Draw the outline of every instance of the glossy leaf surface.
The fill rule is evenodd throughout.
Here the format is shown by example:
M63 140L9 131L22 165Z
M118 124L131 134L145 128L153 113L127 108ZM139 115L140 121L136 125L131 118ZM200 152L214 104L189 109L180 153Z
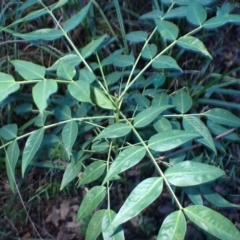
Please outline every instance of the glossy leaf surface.
M71 161L67 166L64 172L63 177L61 184L60 190L61 190L69 183L78 175L80 171L82 166L82 162L80 161L78 161L73 167Z
M117 226L124 222L125 222L134 217L138 214L146 207L149 205L161 194L163 186L163 181L161 177L151 177L153 178L148 178L138 184L133 190L128 197L123 205L120 209L113 221L111 226Z
M95 212L90 221L87 228L86 235L86 240L96 240L102 231L102 223L103 217L106 211L108 211L109 210L102 209Z
M84 81L79 80L79 81L72 82L68 85L68 89L70 93L73 97L79 101L92 103L92 101L90 95L90 85Z
M172 41L176 39L178 36L179 29L178 28L175 24L169 21L160 20L156 19L155 22L158 30L160 34L163 38L163 39Z
M134 127L139 128L144 127L151 123L159 114L168 109L174 106L170 105L165 105L167 106L157 107L150 107L142 111L135 116L134 121Z
M35 85L32 90L32 93L34 101L38 108L41 114L46 109L48 105L47 101L50 96L51 95L57 91L58 87L56 81L52 80L42 80Z
M0 72L0 102L4 100L4 99L8 97L8 95L16 91L20 88L20 86L14 79L11 75Z
M6 124L8 125L4 125L1 129L0 127L0 136L6 140L10 140L14 139L17 135L18 128L17 124Z
M104 162L100 161L96 161L87 166L87 167L84 171L79 182L78 187L82 186L82 185L90 183L94 181L100 177L103 173L106 167L106 164Z
M207 50L203 43L197 38L190 36L183 36L177 40L177 45L178 45L183 48L197 52L199 52L212 59L211 55L210 54Z
M110 180L115 176L120 173L130 168L135 165L142 160L146 153L146 149L143 147L138 146L134 146L126 149L121 152L120 153L116 158L111 165L103 182L104 185L108 180Z
M92 2L90 0L89 3L77 13L69 19L63 24L63 28L65 32L69 32L71 30L75 28L80 24L81 24L84 19L86 16L91 6Z
M206 21L207 15L206 11L202 6L202 5L195 0L191 0L193 1L189 1L189 3L186 18L187 16L187 20L191 23L198 26L202 24Z
M186 221L184 215L181 210L173 212L167 216L163 222L157 237L157 240L170 240L168 239L175 240L183 240L185 236L186 230Z
M9 184L12 191L14 193L16 192L15 177L15 170L16 164L18 160L20 151L19 148L17 140L13 140L15 141L12 141L10 145L9 145L7 149L5 163L6 161L6 167Z
M106 210L106 211L103 217L102 224L102 229L103 239L106 240L124 240L124 234L123 230L121 226L115 227L114 228L111 224L116 215L116 214L114 211L110 210Z
M101 138L115 138L127 135L131 130L131 127L129 125L122 123L115 123L107 127L99 134L98 134L94 140L94 141Z
M22 60L12 60L11 62L14 66L16 71L26 80L32 80L39 79L43 79L45 75L46 71L45 67L38 65L34 63Z
M78 123L77 125L76 121L71 121L67 123L66 123L64 127L63 126L62 135L62 141L65 149L67 153L68 159L69 160L70 160L72 148L75 141L77 137L78 133Z
M38 40L52 41L57 39L63 36L63 34L61 30L50 28L45 28L47 29L42 29L36 30L25 34L17 33L12 34L16 37L18 37L28 41L40 41Z
M206 207L201 205L192 205L194 206L189 206L185 208L184 207L184 212L190 220L196 224L199 227L216 237L222 240L235 240L240 239L240 233L237 228L233 225L233 223L222 215L217 212Z
M131 32L127 34L126 35L126 39L131 42L136 43L145 42L148 36L147 32L143 31L133 31L135 32Z
M175 107L178 112L182 113L182 114L187 112L188 111L189 111L192 106L192 100L189 94L186 89L187 88L184 88L177 91L173 94L172 93L171 99L172 97L172 103Z
M31 133L31 134L28 138L25 145L23 152L22 159L22 176L24 176L26 170L30 162L31 162L39 148L42 142L43 137L44 133L44 129L39 129Z
M173 166L174 167L169 167L165 172L165 176L167 179L172 185L182 187L198 185L214 180L220 177L225 175L225 172L219 168L207 164L201 163L199 163L187 160L188 161L181 162Z
M205 125L198 117L189 115L185 115L183 118L183 125L185 130L191 132L195 132L202 136L203 137L205 141L200 141L201 139L201 137L198 141L202 142L204 144L214 151L215 154L217 154L214 142L213 141L212 137L208 129Z
M92 102L98 106L103 108L106 109L115 110L115 107L112 102L104 92L98 88L94 87L92 88L91 89L91 98Z
M113 64L117 67L123 68L131 66L134 64L134 57L130 55L120 55L120 56L114 59Z
M77 214L76 221L79 221L87 216L101 203L104 198L106 194L106 188L103 186L94 186L94 187L90 189L84 197L81 204Z
M214 108L205 113L205 116L208 116L206 117L214 122L232 127L239 127L240 125L240 118L239 118L233 114L229 111L224 109L218 108Z
M199 134L189 132L182 130L170 130L172 131L167 131L153 135L149 140L148 145L151 150L162 152L167 151L179 146L197 137L199 137Z
M152 62L152 66L156 69L171 69L179 71L182 71L178 64L177 63L173 58L169 56L162 55L154 59L153 64Z
M225 208L240 207L240 205L234 204L230 202L225 199L219 194L211 190L210 186L202 185L200 186L200 190L204 198L207 200L212 204L216 206L221 208Z

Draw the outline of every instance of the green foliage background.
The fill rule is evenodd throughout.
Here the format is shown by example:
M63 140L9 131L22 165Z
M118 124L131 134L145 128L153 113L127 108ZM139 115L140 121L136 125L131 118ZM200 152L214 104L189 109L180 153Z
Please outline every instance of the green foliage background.
M235 84L239 84L239 80L219 73L209 73L209 67L212 57L200 37L199 33L207 35L212 31L226 24L240 24L240 15L234 12L234 4L227 3L217 8L213 6L214 1L180 0L173 1L167 0L153 1L149 11L141 15L133 12L134 8L130 1L123 2L116 0L104 5L97 1L91 0L87 3L81 2L80 7L70 14L63 9L72 9L74 1L61 0L46 7L43 1L26 1L17 5L15 15L9 15L7 8L12 4L11 0L1 12L2 23L1 34L9 37L4 50L6 57L1 63L0 82L0 104L2 113L0 134L1 138L0 154L6 170L12 193L19 192L16 182L16 169L21 168L21 178L26 178L32 165L50 168L59 168L64 170L60 188L62 190L79 177L76 187L91 186L82 201L77 216L77 221L83 220L90 215L91 219L86 230L86 239L97 239L98 235L102 234L103 239L124 239L124 232L121 225L139 214L161 196L163 191L167 191L171 198L175 210L167 216L159 228L157 239L184 239L189 219L205 232L219 239L240 239L239 231L232 222L215 210L217 208L238 208L239 206L228 201L212 189L217 181L233 181L236 185L236 179L239 175L239 150L237 158L232 156L230 144L234 142L239 147L239 135L240 119L232 111L239 108L239 104L210 99L213 91L236 94L230 87ZM140 163L144 164L147 174L142 174L142 180L133 189L117 212L111 202L112 198L110 190L114 183L123 181L126 171ZM196 63L197 76L193 77L195 69L183 70L182 60L189 50ZM28 49L32 45L40 50L40 59L28 54ZM80 46L74 42L72 31L78 30L82 37ZM126 15L137 18L136 22L127 25ZM15 45L10 56L6 54L10 41ZM24 53L17 44L29 44ZM56 167L56 159L60 159L65 164ZM203 204L205 198L212 205L212 209ZM102 201L107 201L107 208L99 207ZM187 196L192 204L185 205L184 200ZM32 27L40 21L38 29ZM188 24L184 30L181 23ZM151 175L152 167L156 171ZM203 109L202 104L209 106Z

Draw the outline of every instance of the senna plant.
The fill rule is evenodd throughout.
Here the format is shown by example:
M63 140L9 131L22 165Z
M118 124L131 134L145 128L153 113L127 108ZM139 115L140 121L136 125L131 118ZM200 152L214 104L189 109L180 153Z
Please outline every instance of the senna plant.
M1 141L0 152L5 159L7 173L11 190L16 192L15 171L17 163L21 164L22 178L26 176L31 166L59 158L66 163L61 184L61 190L78 176L77 188L91 183L91 187L82 200L76 220L79 221L91 216L86 233L86 239L96 239L102 233L103 239L124 239L124 232L121 225L138 215L165 191L171 196L175 210L166 217L159 229L157 239L184 239L189 221L195 224L205 232L219 239L240 239L240 233L231 221L216 211L202 204L204 199L217 208L227 207L235 208L240 206L228 201L212 189L217 179L227 179L232 176L224 170L229 161L228 155L224 149L229 142L240 141L236 132L240 126L240 119L230 111L223 108L215 107L202 111L195 104L199 92L187 86L170 91L165 87L185 74L178 62L179 56L188 50L205 57L207 61L211 61L212 57L201 40L194 36L201 31L209 31L230 23L240 23L240 15L231 13L234 6L230 4L223 4L213 15L214 8L208 6L214 1L180 0L162 0L160 5L154 0L154 10L139 17L139 23L148 23L149 31L136 31L126 32L118 1L113 1L120 27L121 37L117 38L111 25L95 0L91 0L79 11L62 23L54 15L69 1L61 0L49 6L40 1L29 0L18 8L19 19L6 26L1 26L1 32L38 46L40 43L64 40L71 51L61 56L51 65L47 66L20 59L9 58L7 68L0 73L0 107L9 116L26 116L27 120L20 127L9 117L8 121L2 120L3 125L0 130ZM122 180L125 172L140 163L155 169L154 175L147 177L138 184L126 198L119 211L115 212L111 202L111 189L114 183ZM100 36L96 35L81 49L75 47L69 33L81 24L85 26L90 23L97 12L101 13L111 33L111 37L106 34ZM55 28L45 28L25 33L17 32L15 26L33 21L46 15L50 16L55 24ZM186 34L182 34L174 19L187 20L192 30ZM190 200L191 204L185 205L176 190L180 189ZM111 43L115 43L116 48L106 56L104 51ZM107 208L102 210L99 206L103 201L107 201ZM194 151L195 146L202 146L203 152Z

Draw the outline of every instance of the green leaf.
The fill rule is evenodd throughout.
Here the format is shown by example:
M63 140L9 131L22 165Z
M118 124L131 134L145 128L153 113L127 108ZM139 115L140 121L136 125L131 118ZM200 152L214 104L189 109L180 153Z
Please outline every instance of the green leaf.
M103 217L106 211L109 211L105 209L102 209L95 212L90 221L87 228L86 235L86 240L97 240L98 237L102 231L102 223Z
M234 204L230 202L225 199L219 194L215 192L214 193L208 185L200 185L200 190L204 198L207 200L212 204L220 208L225 208L240 207L240 205Z
M197 137L199 137L199 134L189 132L182 130L170 130L172 131L167 131L156 134L152 136L149 140L148 144L149 148L155 151L164 152L170 150L179 146Z
M109 209L108 211L107 209L103 217L102 222L102 229L103 239L106 240L124 240L124 233L121 226L120 226L116 228L112 227L112 225L111 224L116 215L117 214L113 211Z
M105 66L112 64L114 59L119 57L122 53L122 51L124 50L120 49L118 50L117 50L104 59L102 60L101 65L102 67Z
M106 152L104 151L108 150L109 146L109 143L105 141L97 141L93 143L91 149L92 151L97 152Z
M146 154L146 150L144 147L136 146L132 146L122 151L116 158L111 165L104 180L102 184L104 185L107 181L111 180L113 177L122 172L130 168L140 162L145 155Z
M195 0L191 0L189 3L186 18L187 16L187 20L191 23L198 26L202 25L206 20L207 16L206 10L202 7L202 5Z
M128 197L123 205L120 209L117 215L114 219L112 223L112 226L117 226L124 222L125 222L134 217L138 214L145 208L148 206L161 194L163 186L163 181L161 177L152 177L146 179L138 184L133 190Z
M83 176L82 174L81 179L79 182L78 187L82 186L82 185L90 183L94 181L100 177L103 173L106 167L106 164L104 162L100 161L98 161L91 163L84 171Z
M71 110L69 106L65 105L61 105L57 107L54 110L54 114L55 116L59 121L71 119L72 115L71 117Z
M179 30L177 26L173 23L168 21L160 20L156 19L155 22L158 30L160 34L163 38L165 40L174 41L178 36Z
M70 65L70 64L63 61L59 61L59 63L57 69L57 75L60 79L61 78L68 80L72 80L73 78L76 74L76 70L74 66Z
M165 172L165 176L169 182L173 185L181 187L191 186L198 185L214 180L226 174L225 173L225 172L219 168L207 164L199 163L195 162L187 160L188 161L181 162L177 164L172 167L169 167Z
M4 125L1 129L0 127L0 136L6 140L11 140L15 138L16 138L17 134L18 128L17 124L6 124L8 125Z
M168 11L164 14L163 19L171 19L175 18L180 19L178 18L186 17L187 13L187 11L188 7L186 6L179 6L181 7L177 7L172 9L168 9Z
M63 28L65 32L69 32L70 30L75 29L78 25L82 23L82 22L86 16L92 4L92 3L90 0L89 3L77 13L75 14L63 24Z
M172 103L175 107L177 111L183 114L190 110L192 106L192 100L189 94L186 89L187 88L183 88L179 90L172 94L171 99L172 97Z
M96 77L94 73L87 68L86 67L80 70L80 75L79 80L80 80L90 83L94 82L96 79Z
M85 59L86 58L93 54L97 49L105 40L108 36L106 34L104 35L99 38L95 40L94 40L87 45L83 48L81 50L82 57Z
M133 65L134 63L134 57L130 55L121 55L116 58L114 58L113 63L114 66L122 68L128 67Z
M13 33L14 36L17 37L24 39L28 41L40 41L38 40L52 41L57 39L63 36L63 34L61 30L51 28L47 28L45 29L41 29L30 32L25 34L17 33Z
M158 69L173 69L179 71L183 72L182 71L182 70L177 63L173 58L169 56L162 55L158 57L153 60L152 64L153 68Z
M208 128L212 134L216 135L220 135L230 130L228 129L230 128L226 128L216 123L215 123L210 120L208 120L207 123ZM238 134L234 132L231 133L226 135L221 138L223 138L227 140L234 141L240 141L240 138Z
M151 84L153 84L155 89L157 90L161 86L165 83L166 77L166 76L160 73L155 73L153 74L149 77L146 79L145 86L147 86ZM153 98L155 98L156 94L154 94ZM147 91L144 91L144 95L146 92ZM166 103L165 105L167 105Z
M67 0L59 0L57 3L53 4L49 7L51 11L52 11L63 6L64 5L69 1Z
M175 240L183 240L185 236L186 230L186 221L184 215L181 210L179 210L174 212L173 212L167 216L163 222L157 237L157 240L170 240L168 239Z
M157 107L150 107L142 111L135 116L134 121L134 127L139 128L140 128L144 127L148 125L153 121L164 111L174 106L170 105L165 105L167 106Z
M104 198L106 194L106 188L103 186L94 186L94 187L90 189L84 197L77 214L76 220L77 222L89 215L101 202Z
M236 227L234 226L232 222L219 213L213 210L201 205L192 205L194 206L189 206L183 209L188 218L198 226L207 232L220 239L225 240L236 240L240 239L240 233Z
M184 128L186 131L198 133L200 135L202 135L203 139L201 138L196 140L202 143L214 151L215 154L217 154L216 148L211 135L208 129L205 125L198 117L189 115L185 115L184 117L183 115L183 124ZM204 141L201 140L205 139L204 140Z
M211 59L212 59L211 55L210 54L207 50L203 43L197 38L190 36L183 36L177 40L177 45L178 45L183 48L197 52L199 52L203 54Z
M51 71L49 70L57 70L60 65L60 63L63 64L69 65L73 67L74 67L81 63L81 60L78 55L74 54L68 54L58 59L52 66L47 69L47 70Z
M152 11L142 15L141 17L140 15L140 20L153 19L157 18L161 18L163 14L163 11L158 10L160 9L156 9Z
M107 127L99 134L98 134L94 140L95 142L97 139L106 138L116 138L121 137L126 135L131 131L131 127L128 125L124 123L115 123Z
M63 128L62 133L62 141L65 149L67 153L68 158L70 161L71 153L73 145L74 144L78 134L78 123L77 125L76 121L71 121L67 123L66 124Z
M79 101L83 102L87 102L92 103L90 89L90 84L84 81L78 80L79 81L72 82L69 84L68 85L68 89L70 93L73 97Z
M57 91L58 87L56 81L48 79L49 80L43 80L37 83L32 89L32 93L34 101L38 108L41 114L46 109L48 105L47 101L51 94L55 93Z
M232 127L239 127L240 125L240 118L239 118L233 114L229 111L224 109L219 108L215 108L206 112L205 115L209 119L214 122Z
M33 110L33 105L30 103L22 103L24 104L19 104L21 105L16 106L15 111L17 114L21 114L25 113L30 112Z
M123 72L116 71L112 72L106 76L106 81L107 85L110 85L115 83L119 81L119 79L123 77L125 74L124 72Z
M17 83L11 75L0 72L0 102L1 102L5 99L12 93L16 91L20 88L20 84Z
M196 205L203 205L203 201L201 195L196 187L186 187L184 190L185 192L188 196L192 203Z
M38 9L40 10L33 11L29 13L19 21L24 22L25 22L33 20L38 18L48 13L47 9ZM34 3L34 1L31 2Z
M172 130L172 126L170 121L164 117L161 117L158 121L153 124L154 129L158 132L172 131L170 130Z
M134 43L145 42L148 36L148 33L144 31L133 31L135 32L131 32L127 34L125 35L127 36L125 36L127 40Z
M154 55L155 56L157 52L157 46L154 44L147 44L144 49L143 49L141 53L142 57L148 60L153 59Z
M168 94L167 96L166 92L161 92L163 93L158 93L154 95L152 102L152 106L161 106L168 105L169 99Z
M19 148L17 140L15 140L11 142L11 143L8 147L6 154L6 160L5 158L7 174L10 187L13 193L17 192L16 191L15 178L15 170L16 164L18 160L20 151L19 152Z
M45 67L43 66L38 65L31 62L29 62L22 60L12 60L11 62L14 66L16 71L26 80L44 79L44 78L46 71Z
M140 106L146 108L150 106L150 102L148 98L144 96L140 93L135 93L133 97L136 103Z
M203 28L206 29L216 29L218 27L225 25L227 22L227 17L225 16L215 16L217 17L213 17L208 20L203 24Z
M31 162L39 148L42 142L44 133L44 129L42 128L35 131L29 136L27 140L23 151L22 160L22 177L24 177L25 172L30 162Z
M107 109L114 110L116 109L112 102L104 92L98 88L94 87L92 87L91 90L91 99L93 103L102 108Z
M78 175L80 171L82 166L82 162L80 161L78 161L73 167L71 161L67 166L64 172L63 177L61 184L60 190L61 190L69 183Z

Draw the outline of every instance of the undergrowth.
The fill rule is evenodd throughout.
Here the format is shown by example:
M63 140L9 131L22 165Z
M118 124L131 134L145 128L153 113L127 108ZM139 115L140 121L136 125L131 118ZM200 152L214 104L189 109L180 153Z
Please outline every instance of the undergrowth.
M210 0L201 1L171 0L154 1L145 7L150 10L144 13L136 12L136 6L130 1L123 1L114 0L104 4L91 0L87 3L81 1L77 9L75 1L62 0L47 6L41 0L15 4L11 1L4 5L0 16L1 20L2 55L0 67L1 147L0 145L1 166L7 174L11 192L21 195L15 172L21 170L22 182L28 177L32 167L63 170L61 185L50 182L31 196L30 201L44 194L49 198L49 193L53 195L67 188L72 181L76 182L75 189L89 188L82 200L75 221L84 221L90 217L84 239L97 239L101 233L103 239L125 239L122 224L137 216L153 203L154 207L161 200L163 191L172 199L172 212L167 215L161 225L144 229L143 222L148 221L146 216L139 220L143 230L149 233L158 231L157 239L184 239L187 229L187 224L191 222L199 227L209 239L213 236L220 239L240 239L239 231L232 222L216 210L223 208L236 208L240 206L229 201L214 190L218 182L230 183L236 190L235 197L239 195L238 187L239 169L239 134L240 120L234 111L240 108L238 103L213 98L214 93L238 95L240 90L235 90L231 87L239 84L239 79L232 77L230 73L210 72L212 57L201 39L208 39L212 31L226 24L240 24L240 15L234 12L234 4L227 3L215 8ZM123 182L131 185L131 191L123 200L120 209L113 204L113 190L117 184ZM139 167L137 184L131 182L129 173L135 166ZM232 152L234 144L236 152Z

